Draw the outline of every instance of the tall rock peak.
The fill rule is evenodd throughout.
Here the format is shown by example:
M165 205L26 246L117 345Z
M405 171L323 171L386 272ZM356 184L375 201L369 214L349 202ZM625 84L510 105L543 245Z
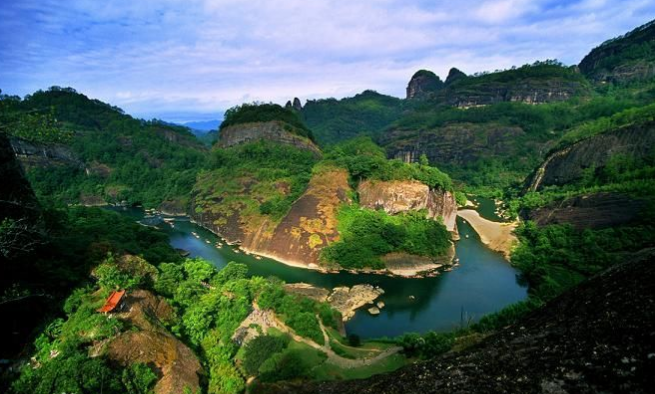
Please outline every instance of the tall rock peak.
M412 77L407 87L407 99L425 99L430 97L443 88L444 84L438 76L432 72L427 70L418 70Z
M451 68L446 79L445 84L445 85L449 85L456 81L466 77L466 74L454 67L452 68Z
M293 108L299 111L302 110L303 107L299 98L295 97L293 101Z

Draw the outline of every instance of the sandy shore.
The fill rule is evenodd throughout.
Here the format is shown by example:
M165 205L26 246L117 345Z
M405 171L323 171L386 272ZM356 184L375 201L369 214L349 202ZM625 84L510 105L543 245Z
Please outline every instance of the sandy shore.
M517 222L504 223L491 221L484 218L475 210L466 209L458 211L458 215L470 223L473 228L478 234L482 242L491 249L502 253L506 258L510 257L512 247L518 241L513 232L517 225Z

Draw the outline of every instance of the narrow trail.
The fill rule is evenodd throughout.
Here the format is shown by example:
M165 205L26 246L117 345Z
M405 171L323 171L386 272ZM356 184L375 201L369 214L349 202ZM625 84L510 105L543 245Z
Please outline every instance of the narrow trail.
M355 368L374 364L402 350L402 348L398 346L391 347L384 350L374 349L365 349L378 353L373 357L352 359L343 357L335 353L330 346L330 339L325 327L318 316L316 316L320 326L323 336L323 343L322 345L299 335L282 321L273 312L260 310L255 304L255 308L249 317L244 321L249 325L254 323L260 325L266 332L271 326L289 335L294 340L305 344L311 347L327 354L328 358L326 362L344 368ZM341 346L353 349L362 350L361 348L355 348L345 345Z

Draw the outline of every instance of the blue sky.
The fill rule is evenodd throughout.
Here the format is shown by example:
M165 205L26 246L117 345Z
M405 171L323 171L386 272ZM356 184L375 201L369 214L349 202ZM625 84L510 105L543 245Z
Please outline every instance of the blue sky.
M569 1L539 0L473 0L447 1L405 0L63 0L0 0L0 88L5 93L23 95L54 85L70 86L88 95L121 107L133 115L146 118L156 117L177 122L217 118L224 109L243 102L268 101L283 103L296 96L302 99L351 96L368 88L402 98L408 80L417 69L427 68L444 77L454 65L467 73L506 68L548 58L556 58L567 64L576 64L592 48L607 39L626 32L655 18L655 0L591 0Z

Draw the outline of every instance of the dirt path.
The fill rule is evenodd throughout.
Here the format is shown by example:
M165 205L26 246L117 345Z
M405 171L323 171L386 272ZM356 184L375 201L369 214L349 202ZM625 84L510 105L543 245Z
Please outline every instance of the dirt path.
M324 343L322 345L301 336L283 322L271 311L263 311L256 307L253 311L244 321L242 325L258 324L266 332L269 328L273 327L287 334L294 340L305 344L311 347L327 354L328 357L327 362L343 368L355 368L374 364L389 356L397 353L403 348L396 346L384 350L370 349L366 349L374 352L378 352L374 357L351 359L343 357L337 354L331 349L329 336L319 317L317 316L323 336ZM345 345L341 345L345 347L352 348L352 347ZM357 348L352 349L362 350Z
M469 222L480 237L481 241L491 249L503 253L507 259L510 255L512 246L516 243L517 239L513 232L517 225L515 222L509 223L494 222L484 218L475 210L466 209L458 211L458 215Z

